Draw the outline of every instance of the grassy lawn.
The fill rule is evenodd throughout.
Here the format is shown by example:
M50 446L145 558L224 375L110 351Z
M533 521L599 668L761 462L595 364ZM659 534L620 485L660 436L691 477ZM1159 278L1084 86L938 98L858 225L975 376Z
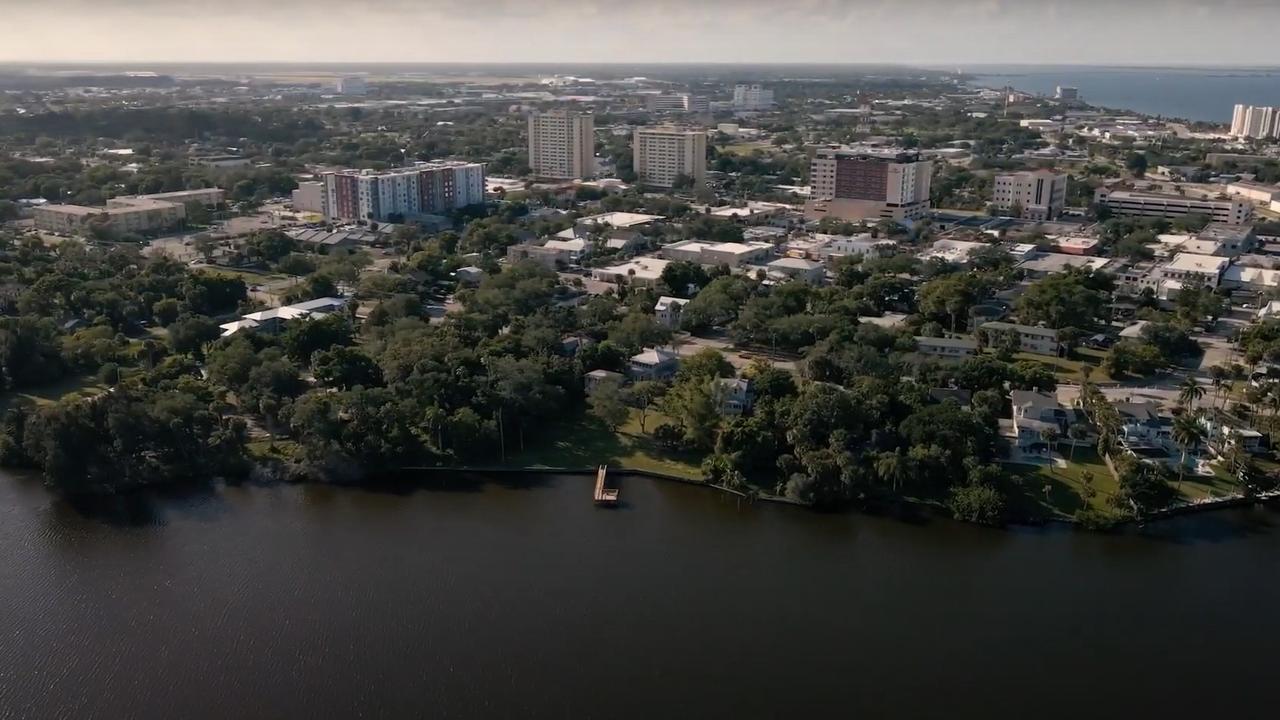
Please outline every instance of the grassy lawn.
M1198 476L1187 474L1182 482L1180 494L1185 500L1196 500L1212 497L1222 497L1227 495L1239 493L1241 489L1240 485L1220 463L1213 464L1214 476ZM1176 479L1174 485L1176 490L1178 486Z
M1077 383L1081 380L1081 369L1086 363L1094 367L1090 377L1091 382L1109 382L1113 380L1101 367L1104 354L1097 351L1086 349L1078 349L1072 358L1052 357L1024 352L1015 354L1014 361L1028 361L1037 363L1053 372L1059 381Z
M655 442L650 434L655 427L668 419L650 410L645 424L649 433L640 432L639 411L633 410L630 419L615 433L589 414L568 419L537 437L526 437L526 450L509 455L507 464L530 467L590 467L605 464L663 473L691 479L701 479L701 456L669 450Z
M1087 472L1092 473L1092 487L1096 492L1087 502L1092 509L1109 514L1115 512L1108 502L1109 498L1117 492L1118 486L1112 475L1094 449L1080 447L1071 458L1069 448L1064 448L1063 456L1068 459L1068 467L1050 467L1040 465L1008 464L1003 466L1019 477L1022 492L1010 500L1014 510L1028 516L1068 518L1085 505L1083 476Z
M294 457L299 449L298 443L290 439L278 438L274 440L265 439L251 441L245 446L250 457L261 460L272 459L288 460Z
M254 272L245 270L219 267L215 268L202 267L198 269L207 274L241 278L249 285L260 285L271 282L285 280L295 277L278 273L260 272Z
M97 379L96 375L86 375L84 376L68 376L56 382L36 388L29 388L19 392L7 393L0 397L0 408L7 407L14 399L19 398L29 400L39 405L50 405L62 399L93 397L103 392L108 388Z

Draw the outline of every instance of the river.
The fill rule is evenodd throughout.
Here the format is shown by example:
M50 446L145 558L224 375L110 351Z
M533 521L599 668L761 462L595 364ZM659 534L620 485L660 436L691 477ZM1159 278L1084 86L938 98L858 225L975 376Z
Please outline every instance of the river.
M240 487L133 503L126 513L83 512L50 498L35 481L0 476L0 718L644 718L915 717L1254 716L1272 694L1280 623L1280 515L1260 509L1184 518L1115 537L1051 529L998 531L937 520L913 522L741 502L706 489L634 478L621 481L624 508L600 510L590 504L590 477L544 477L523 486L457 483L448 489L351 490L317 486Z

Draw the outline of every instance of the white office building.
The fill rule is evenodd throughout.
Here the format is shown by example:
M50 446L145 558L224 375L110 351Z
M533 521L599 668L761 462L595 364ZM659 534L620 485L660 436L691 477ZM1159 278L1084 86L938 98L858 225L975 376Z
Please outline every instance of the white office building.
M557 110L546 112L535 112L530 115L528 121L529 164L535 177L547 179L583 179L595 175L594 117L588 113Z
M735 86L734 91L733 107L735 110L752 111L766 110L772 108L774 104L774 91L757 84L740 84Z
M1052 220L1060 215L1066 204L1067 175L1043 169L996 175L993 184L993 203L1000 212L1013 215L1025 219L1040 222Z

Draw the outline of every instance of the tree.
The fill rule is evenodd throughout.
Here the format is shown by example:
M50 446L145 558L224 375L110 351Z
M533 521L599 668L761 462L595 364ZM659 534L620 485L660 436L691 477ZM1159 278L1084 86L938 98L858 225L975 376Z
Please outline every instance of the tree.
M667 388L663 383L652 381L640 381L631 386L628 396L632 405L639 410L638 420L640 429L642 433L646 432L646 424L649 413L666 392Z
M622 392L618 384L613 382L604 382L595 386L588 397L588 403L591 414L601 420L611 431L615 431L628 419L630 412L623 400Z
M1189 410L1206 394L1205 389L1194 376L1188 376L1179 387L1178 401L1181 406Z
M1005 519L1005 497L996 488L986 485L969 485L958 487L952 490L948 505L954 517L964 521L989 525L1001 525Z
M155 302L152 306L152 314L155 319L161 326L166 327L178 319L181 309L179 302L173 298L166 298Z
M732 377L734 373L734 368L719 350L712 348L703 348L693 355L682 359L677 376L678 380L704 381L720 378Z
M875 470L880 479L896 492L910 476L909 462L904 454L900 450L896 452L885 452L878 455L875 462Z
M1143 177L1148 167L1148 160L1145 153L1137 152L1131 152L1126 159L1126 168L1136 177Z
M1090 433L1089 425L1078 422L1070 424L1067 430L1068 437L1071 441L1071 448L1069 460L1074 461L1074 453L1079 442L1086 439Z
M1054 472L1055 463L1053 457L1054 447L1060 436L1059 431L1053 427L1045 427L1040 432L1041 438L1049 448L1048 466L1051 476Z
M317 381L326 387L347 390L357 387L377 387L383 384L381 369L367 354L355 348L339 346L317 351L311 357L312 371Z
M294 360L305 365L310 363L313 353L336 346L349 346L354 342L351 321L342 313L334 313L315 318L304 318L288 323L281 337L281 341L288 355Z
M1182 451L1178 479L1180 489L1184 476L1187 457L1190 448L1197 446L1203 438L1203 432L1194 414L1187 411L1175 419L1172 430L1172 438Z
M204 345L217 339L221 334L221 328L209 318L200 316L188 316L174 322L167 327L170 346L175 353L184 354L189 353L199 358L203 358L203 349Z

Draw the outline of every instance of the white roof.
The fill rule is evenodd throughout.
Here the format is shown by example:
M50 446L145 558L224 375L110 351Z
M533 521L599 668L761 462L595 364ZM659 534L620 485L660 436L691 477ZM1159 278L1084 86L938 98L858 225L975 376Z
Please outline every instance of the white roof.
M1236 265L1230 267L1224 272L1222 279L1227 282L1274 287L1280 286L1280 270L1274 270Z
M634 269L634 276L646 280L656 280L660 278L663 271L670 261L654 258L637 258L622 264L601 268L596 272L609 275L630 275Z
M1165 269L1176 271L1220 274L1231 262L1228 258L1190 253L1178 253L1165 267Z
M655 305L655 311L660 311L668 309L673 303L686 304L690 301L688 299L669 296L661 296Z
M816 262L802 258L786 257L768 263L768 267L773 268L782 268L808 271L824 267L821 263Z
M615 228L624 228L642 225L663 219L664 216L625 212L609 212L598 215L580 218L578 224L607 224Z
M222 337L226 337L235 333L241 330L255 328L259 326L258 322L248 319L243 319L219 325L222 330Z
M581 252L587 247L587 241L583 239L574 239L570 240L558 239L547 240L543 247L551 249L561 250L569 252Z
M277 319L289 320L306 317L314 313L326 313L346 305L346 300L341 298L326 297L303 302L292 305L277 307L244 315L241 319L259 323L263 321Z
M936 257L953 262L965 262L972 251L980 248L989 247L988 243L983 243L945 239L941 239L934 242L932 246L921 253L920 258L925 259Z

